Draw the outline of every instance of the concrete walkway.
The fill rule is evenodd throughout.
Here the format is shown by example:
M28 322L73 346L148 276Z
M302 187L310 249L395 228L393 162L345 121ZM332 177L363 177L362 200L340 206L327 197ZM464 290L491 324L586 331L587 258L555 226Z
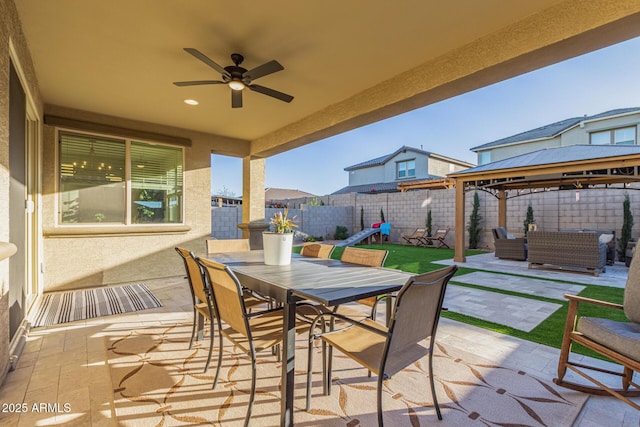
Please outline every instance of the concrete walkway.
M563 301L563 294L577 294L584 289L584 285L560 282L556 280L568 281L592 285L624 287L627 277L627 267L621 263L607 267L607 271L598 277L580 273L527 268L528 263L520 261L503 260L496 258L492 252L468 257L466 263L456 263L458 266L484 270L454 277L447 290L444 304L450 311L471 316L476 318L511 327L523 331L530 332L550 315L560 308L561 304L485 290L454 285L457 282L519 293ZM436 263L447 265L454 264L453 260L444 260Z
M591 274L565 271L542 269L529 269L526 261L503 260L495 257L494 252L467 257L466 263L455 263L452 259L439 261L434 263L445 265L457 264L461 267L473 268L492 272L516 274L542 279L547 279L574 282L582 284L608 286L624 288L627 279L628 269L623 263L616 263L615 265L606 267L606 272L596 277Z

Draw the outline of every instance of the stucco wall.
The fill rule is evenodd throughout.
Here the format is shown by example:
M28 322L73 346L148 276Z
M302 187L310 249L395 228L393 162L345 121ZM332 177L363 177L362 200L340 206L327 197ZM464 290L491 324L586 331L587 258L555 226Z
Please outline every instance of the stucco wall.
M9 205L9 188L10 184L9 161L9 137L8 133L9 113L9 84L10 42L16 55L14 59L21 71L22 82L29 94L38 115L41 111L41 102L34 70L25 38L23 34L15 6L12 1L0 1L0 8L0 241L8 241L10 232ZM8 299L10 258L0 262L0 385L4 381L9 365L9 314Z
M183 265L173 248L178 245L200 253L204 247L204 240L211 234L210 211L210 153L218 149L228 151L234 146L241 150L244 142L225 138L157 125L51 106L46 106L44 113L87 122L191 139L191 146L185 148L184 183L184 224L189 227L189 231L108 235L101 235L98 227L90 233L80 236L59 235L61 228L57 226L57 197L56 188L58 180L56 153L57 148L55 127L44 125L43 200L44 258L44 291L50 291L136 281L152 278L175 276L183 273Z

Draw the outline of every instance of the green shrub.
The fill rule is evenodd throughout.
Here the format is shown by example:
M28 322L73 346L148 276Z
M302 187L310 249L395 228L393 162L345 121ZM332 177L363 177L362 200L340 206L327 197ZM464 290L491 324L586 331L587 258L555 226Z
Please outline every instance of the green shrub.
M624 262L626 258L626 248L628 243L632 237L632 229L634 222L630 207L630 201L628 193L625 193L623 205L623 223L620 237L618 240L618 257L620 261Z
M337 240L345 240L348 236L348 231L347 227L341 226L336 226L336 230L334 235L334 239Z
M534 216L533 208L531 204L532 203L529 203L526 214L526 217L524 221L524 236L526 237L528 233L529 229L529 224L535 224L536 222Z
M469 223L467 229L469 233L469 249L477 249L479 244L480 238L480 233L481 229L480 224L482 217L479 212L480 204L479 196L477 192L474 193L473 207L472 212L470 216Z

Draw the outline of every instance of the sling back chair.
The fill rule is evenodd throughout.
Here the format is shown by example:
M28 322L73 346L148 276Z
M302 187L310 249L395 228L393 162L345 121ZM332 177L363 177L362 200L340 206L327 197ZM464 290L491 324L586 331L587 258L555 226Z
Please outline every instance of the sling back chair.
M249 239L224 239L220 240L214 239L206 239L206 245L207 253L210 254L224 252L242 252L249 251L250 249Z
M335 248L335 245L328 244L314 243L306 243L301 249L300 254L304 256L311 257L329 259Z
M223 336L229 340L251 358L252 372L250 398L244 425L248 425L252 410L255 394L257 353L274 347L280 344L283 339L283 308L276 308L252 313L248 313L243 296L244 290L236 276L226 265L198 257L198 263L204 270L211 292L220 337L217 368L213 384L214 390L218 381L223 353ZM309 323L300 322L296 327L296 331L301 333L308 331ZM224 328L221 322L225 322L226 326Z
M193 302L193 324L191 337L188 349L192 348L198 322L198 313L210 322L210 342L208 356L204 371L207 372L210 362L213 348L214 326L213 320L214 318L214 309L210 294L204 284L202 272L193 253L177 246L175 250L183 259L189 285Z
M603 395L611 394L640 411L640 404L628 398L640 396L640 385L633 380L634 373L640 372L640 257L634 257L630 265L624 293L623 304L617 304L571 295L564 295L570 301L558 365L558 377L553 381L559 385L587 393ZM575 342L611 360L622 367L620 371L601 368L571 360L572 347ZM581 316L577 309L588 308L588 304L611 308L613 312L623 312L628 321ZM593 377L586 371L594 371L621 378L621 388L612 388ZM563 380L568 368L590 382L595 385L586 385Z
M437 245L436 248L450 248L448 244L446 243L445 239L448 234L449 230L450 229L445 228L437 229L433 236L424 236L420 238L421 245L426 246Z
M416 228L416 230L410 235L406 235L402 234L401 237L405 242L414 246L419 246L423 244L421 240L421 238L427 235L427 229L425 228Z
M227 252L250 252L250 243L249 239L223 239L219 240L215 239L207 239L206 244L207 254L214 255L212 254ZM273 305L273 302L268 298L256 292L251 291L245 288L245 305L250 309L256 305L265 304Z
M436 396L433 375L433 352L437 327L447 284L456 271L458 266L452 266L411 277L399 291L388 328L370 319L363 321L355 320L337 313L321 314L313 321L309 338L306 411L310 410L313 345L314 341L319 338L331 348L335 348L378 376L377 385L377 409L379 426L383 426L382 393L382 382L428 354L428 368L431 391L437 416L441 421L442 417ZM333 331L316 332L316 328L323 329L329 316L351 323L351 327ZM323 382L325 394L330 395L332 362L330 355L325 367L323 365Z
M382 267L388 255L388 251L384 250L366 249L350 247L346 247L341 257L341 261L343 262L367 266L374 267ZM376 296L364 299L359 300L356 302L372 307L376 304Z
M210 363L213 345L214 329L213 316L214 318L214 311L210 293L204 279L204 272L198 264L196 257L193 253L183 248L177 247L174 250L181 256L183 260L191 294L193 303L193 324L191 337L189 347L191 349L196 335L196 331L198 323L198 314L202 316L210 322L211 332L208 358L203 372L207 372ZM244 295L246 307L250 309L259 305L268 303L269 301L250 293Z

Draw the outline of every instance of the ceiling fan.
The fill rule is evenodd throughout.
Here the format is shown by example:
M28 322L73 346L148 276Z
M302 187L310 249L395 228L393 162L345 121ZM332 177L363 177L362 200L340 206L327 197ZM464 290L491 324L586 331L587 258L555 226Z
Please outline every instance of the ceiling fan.
M222 67L195 48L184 48L185 51L203 62L221 74L222 80L209 80L191 81L173 82L177 86L187 86L217 84L227 84L231 89L231 98L232 108L242 108L242 89L247 88L253 91L267 95L288 103L292 101L294 97L290 95L259 85L253 83L253 81L270 74L283 70L284 68L280 63L275 60L270 61L253 69L248 70L240 66L244 59L243 55L236 53L231 54L231 59L235 65L231 65L226 67Z

